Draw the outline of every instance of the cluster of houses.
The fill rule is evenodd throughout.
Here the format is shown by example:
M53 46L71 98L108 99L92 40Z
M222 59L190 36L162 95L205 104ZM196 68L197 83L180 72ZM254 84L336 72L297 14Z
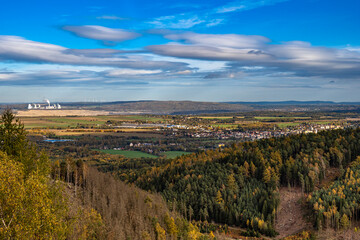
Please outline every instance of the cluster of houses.
M273 137L280 137L294 134L309 133L316 133L320 131L326 130L337 129L341 129L345 127L344 125L340 125L328 124L324 125L320 124L310 124L304 125L293 126L290 128L286 128L279 130L255 131L248 131L228 130L224 130L210 131L208 130L195 132L186 134L190 137L197 138L208 138L229 139L235 139L256 140Z

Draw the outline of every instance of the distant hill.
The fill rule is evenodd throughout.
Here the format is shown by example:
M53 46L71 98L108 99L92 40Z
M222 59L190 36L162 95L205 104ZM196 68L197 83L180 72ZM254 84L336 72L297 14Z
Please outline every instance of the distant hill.
M360 103L338 103L330 101L285 101L269 102L265 101L261 102L207 102L185 101L125 101L123 102L91 103L63 103L63 106L72 107L79 107L90 110L99 110L108 111L116 113L143 114L195 114L218 113L236 112L255 111L269 110L284 111L360 111Z
M224 103L235 104L256 105L325 105L342 104L331 101L261 101L259 102L226 102Z
M103 111L111 112L113 114L195 114L218 113L254 111L268 110L285 111L353 111L360 112L360 102L343 102L321 101L281 101L241 102L208 102L186 101L149 101L126 101L104 102L66 102L60 103L64 109L77 109ZM27 104L23 103L13 104L0 104L0 109L4 109L8 107L19 110L27 109Z
M235 104L212 102L204 102L182 101L139 101L131 102L127 101L125 102L119 102L97 103L63 103L63 107L82 107L83 109L94 110L102 110L116 112L140 113L161 114L189 114L210 113L231 112L250 111L254 108L240 104Z
M235 104L254 105L360 105L360 102L343 102L323 101L261 101L259 102L225 102L223 103Z

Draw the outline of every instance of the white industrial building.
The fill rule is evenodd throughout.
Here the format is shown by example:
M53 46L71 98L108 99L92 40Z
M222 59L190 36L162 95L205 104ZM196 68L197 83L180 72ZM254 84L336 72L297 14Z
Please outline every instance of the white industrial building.
M45 109L50 110L57 109L61 109L61 105L57 103L58 104L51 104L49 100L47 99L44 100L45 103L43 104L36 103L28 104L28 108L29 110L32 109Z

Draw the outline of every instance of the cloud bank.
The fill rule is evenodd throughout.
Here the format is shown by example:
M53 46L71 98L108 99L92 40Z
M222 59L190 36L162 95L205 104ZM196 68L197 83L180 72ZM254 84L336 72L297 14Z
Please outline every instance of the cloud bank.
M43 63L64 64L84 66L101 66L123 68L146 69L155 69L165 71L177 71L189 69L188 64L181 62L159 61L153 61L145 56L137 55L129 55L127 51L123 51L110 49L71 49L56 45L28 40L17 36L0 36L0 60L5 61L14 61L34 63Z
M266 37L257 35L223 34L202 34L190 32L155 31L148 34L160 34L170 42L165 44L148 46L144 49L124 50L106 48L86 49L72 49L53 44L38 42L15 36L0 36L0 60L4 62L15 62L37 64L52 64L58 68L31 72L4 71L0 72L0 85L23 85L60 84L132 84L146 84L150 82L156 82L185 84L213 84L216 79L230 80L234 83L246 80L249 84L252 80L263 79L262 81L292 81L301 79L322 79L327 83L335 84L346 81L360 81L360 53L357 48L334 48L314 46L307 42L295 41L275 43ZM206 66L215 63L216 69L209 70ZM116 39L118 33L114 33L112 37L108 36L108 39ZM80 69L66 69L66 66L73 66ZM304 86L304 83L295 83L299 86ZM284 82L284 87L290 84ZM94 67L101 68L93 71ZM90 69L84 71L84 67Z
M287 72L299 76L314 76L326 78L335 78L360 79L360 52L347 49L312 46L309 42L295 41L278 43L274 43L268 38L261 36L242 35L232 34L201 34L190 32L185 33L164 33L163 37L173 41L167 44L147 46L147 49L155 54L180 58L219 61L228 61L228 68L232 71L246 67L262 66L260 73L265 67L267 71Z

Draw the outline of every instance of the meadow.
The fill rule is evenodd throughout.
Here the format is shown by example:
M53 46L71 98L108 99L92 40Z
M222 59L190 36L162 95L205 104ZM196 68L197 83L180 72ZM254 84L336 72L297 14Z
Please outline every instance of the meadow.
M107 149L109 150L94 149L94 150L109 154L117 155L121 155L127 158L157 158L158 156L153 155L146 153L138 151L133 151L117 150Z

